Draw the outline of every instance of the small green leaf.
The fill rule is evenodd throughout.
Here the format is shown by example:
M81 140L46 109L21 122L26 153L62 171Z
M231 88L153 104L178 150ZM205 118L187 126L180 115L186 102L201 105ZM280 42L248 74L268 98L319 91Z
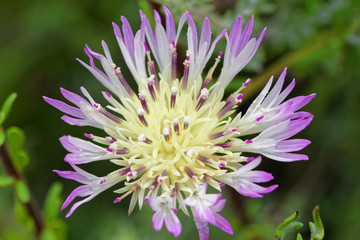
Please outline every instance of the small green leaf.
M6 187L11 185L15 182L14 178L13 178L9 176L3 175L4 176L0 176L0 187Z
M0 131L0 146L2 146L2 145L5 141L5 134L1 128ZM0 117L1 119L1 115Z
M324 237L325 233L324 229L320 216L320 208L318 204L314 209L313 211L313 215L314 223L310 222L309 224L311 233L311 240L322 240Z
M20 180L15 182L15 190L18 197L21 203L26 203L30 201L30 194L28 189L24 181L23 181Z
M283 239L286 234L290 231L296 230L302 227L304 225L300 222L294 222L298 217L299 214L297 210L296 212L284 220L284 222L279 225L276 231L275 236L277 240L279 240Z
M17 96L17 94L15 93L11 93L4 102L1 108L0 122L0 126L1 126L5 119L9 114L13 103L15 100Z
M300 233L298 233L297 236L296 240L303 240L303 239Z
M60 211L61 206L62 202L61 194L62 190L62 186L59 182L55 182L51 187L48 192L45 200L44 207L44 217L46 221L48 221L57 217Z
M17 170L20 172L26 167L29 162L29 158L27 154L21 149L25 140L25 135L23 131L20 128L16 127L11 127L6 130L6 132L7 142L12 159Z

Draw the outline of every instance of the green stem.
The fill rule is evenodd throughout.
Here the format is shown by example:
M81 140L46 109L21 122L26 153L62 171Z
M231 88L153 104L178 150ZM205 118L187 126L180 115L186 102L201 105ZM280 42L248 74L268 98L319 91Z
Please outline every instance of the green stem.
M21 172L17 171L14 165L10 155L6 147L6 146L5 142L0 148L0 158L3 164L5 170L7 174L15 179L15 180L24 181L25 179L24 175ZM30 201L24 204L26 209L27 209L28 213L33 220L35 227L35 234L38 239L44 227L42 216L37 203L34 197L31 196ZM28 185L27 188L29 189Z

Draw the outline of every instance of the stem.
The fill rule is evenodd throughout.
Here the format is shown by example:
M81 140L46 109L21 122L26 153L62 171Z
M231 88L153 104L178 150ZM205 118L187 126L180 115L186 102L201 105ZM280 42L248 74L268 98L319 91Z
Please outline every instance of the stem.
M24 204L30 216L33 220L35 225L35 234L38 239L44 227L42 216L42 215L38 207L38 205L35 199L31 193L28 186L27 187L31 195L30 200L30 201ZM24 175L20 172L18 171L14 165L10 155L4 143L0 148L0 158L3 164L5 170L8 175L19 181L23 181L26 183Z

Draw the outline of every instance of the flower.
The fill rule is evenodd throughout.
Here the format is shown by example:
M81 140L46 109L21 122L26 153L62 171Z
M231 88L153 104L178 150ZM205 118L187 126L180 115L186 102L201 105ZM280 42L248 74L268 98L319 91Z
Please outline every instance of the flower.
M125 17L121 17L122 28L113 22L114 31L123 57L137 85L137 90L132 89L119 68L113 61L108 47L103 40L104 55L95 52L87 45L84 49L90 64L77 60L109 90L102 93L108 104L103 106L93 99L85 88L81 87L83 97L62 88L61 93L72 105L44 96L46 102L65 113L62 119L70 125L94 127L103 130L102 134L85 133L86 140L70 136L62 136L59 141L68 152L65 159L75 171L54 171L62 177L77 181L82 184L71 193L65 202L62 209L66 208L77 197L87 197L72 206L66 217L71 215L77 207L90 200L103 191L119 183L123 184L115 193L122 194L113 201L117 203L131 194L129 215L138 203L140 210L146 201L155 212L152 219L155 231L159 231L164 223L168 231L176 237L181 234L181 224L176 214L179 208L187 215L190 207L201 240L209 239L209 223L229 234L234 234L230 224L219 213L226 203L221 194L206 194L208 184L220 192L225 183L245 196L259 197L274 190L278 185L264 187L257 185L274 179L270 173L253 169L260 164L261 158L246 157L248 153L259 154L278 161L308 160L306 155L295 153L311 143L305 139L289 139L307 126L313 118L312 114L298 111L316 95L294 97L284 101L295 85L294 80L282 91L286 73L285 69L271 90L272 77L244 114L239 113L233 118L237 106L244 96L243 90L251 83L249 78L238 90L223 100L225 88L253 57L265 33L265 28L258 38L251 38L254 21L253 16L242 30L242 17L236 19L229 35L225 29L212 42L209 18L204 19L199 39L197 28L189 12L182 14L177 29L170 11L164 6L166 22L162 25L159 13L155 11L155 28L151 27L148 17L140 11L141 29L134 33ZM109 160L116 167L113 172L103 177L97 177L82 170L78 165ZM187 47L182 76L178 72L178 62L177 41L187 20ZM225 53L221 51L215 61L210 60L216 45L224 36L227 42ZM214 71L223 56L224 62L220 74L215 84L211 85ZM205 76L202 72L208 63L214 63ZM102 70L95 65L95 61L100 61Z

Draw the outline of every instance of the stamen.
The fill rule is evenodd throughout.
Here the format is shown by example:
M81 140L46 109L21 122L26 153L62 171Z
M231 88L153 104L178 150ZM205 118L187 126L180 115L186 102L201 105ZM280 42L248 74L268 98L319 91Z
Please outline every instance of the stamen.
M254 157L249 157L245 160L249 162L255 159Z
M157 189L156 188L159 182L158 181L159 176L157 175L155 178L154 182L152 184L149 188L151 190Z
M264 117L265 116L261 116L257 118L256 117L256 121L259 121L263 119Z
M194 150L193 149L189 149L186 153L186 155L187 157L192 158L194 154Z
M98 112L102 114L106 117L117 123L121 124L123 120L119 117L118 117L113 114L109 112L104 108L100 105L98 104L94 104L94 106L98 111Z
M199 160L205 163L212 164L212 162L213 160L209 158L202 155L198 155L197 158Z
M215 133L209 136L209 139L214 139L228 135L229 135L236 131L236 129L229 129L224 131L216 133Z
M108 180L104 179L100 181L100 184L103 184Z
M215 60L215 62L211 69L209 71L206 77L197 97L198 99L200 95L202 89L207 88L212 79L212 75L217 66L221 59L223 52L224 51L220 51L219 55L218 56Z
M153 85L154 85L154 81L155 75L151 75L147 80L148 88L151 96L154 102L155 100L156 102L156 98L155 91Z
M229 111L238 103L242 100L241 99L244 95L244 93L243 93L236 97L232 94L226 99L225 104L219 112L218 111L217 117L220 119Z
M197 177L193 172L187 165L186 167L185 165L184 170L190 178L194 180L198 178Z
M245 88L250 84L251 80L252 79L247 79L243 85L244 89Z
M121 83L129 94L130 96L134 96L135 94L133 90L131 88L123 76L121 72L120 68L115 66L114 68L115 72L116 75Z
M148 144L151 144L153 142L145 136L146 135L142 133L142 135L141 133L138 137L138 141L140 142L144 142Z
M251 140L246 140L245 142L246 144L250 144L254 142Z
M219 167L225 167L227 166L223 163L221 163L220 162Z
M175 107L176 97L176 96L178 93L178 89L176 87L172 87L170 91L171 91L171 96L170 107L173 108Z
M167 170L163 170L163 171L159 180L160 184L161 183L167 178L168 172Z
M203 104L208 97L209 95L209 91L205 88L201 90L200 97L199 101L195 109L197 111L201 108Z
M179 131L179 121L176 117L174 120L173 118L172 124L173 122L174 130L177 134Z
M183 122L183 129L186 130L191 122L191 120L190 116L185 116Z
M182 86L182 90L186 90L187 88L188 78L189 74L190 62L189 52L187 52L187 57L185 61L184 62L184 70L182 82L181 88Z
M147 66L148 64L148 69L150 77L152 75L154 75L154 79L155 85L158 91L160 91L160 88L158 79L155 67L154 61L152 61L150 54L150 52L146 43L145 41L144 44L144 45L148 61Z
M107 141L108 142L111 144L117 141L111 137L105 137L105 138Z
M123 170L119 170L121 171L119 172L121 176L122 176L128 173L129 171L130 173L131 168L130 167Z
M174 185L174 187L172 191L171 197L173 197L177 195L178 193L178 184L177 181Z
M130 152L129 149L117 149L115 150L111 148L109 148L105 149L109 152L116 154L123 155L128 154Z
M139 119L142 123L143 125L147 127L148 125L146 120L144 116L145 112L142 108L138 108L137 110L137 114L139 118Z
M144 172L145 172L146 168L145 166L143 166L139 167L137 170L130 172L127 176L127 178L135 178Z
M224 183L220 182L219 185L220 187L224 187L226 185Z
M166 126L163 130L163 134L165 138L165 141L168 142L169 142L170 138L170 129L167 127Z
M172 66L171 73L171 79L174 80L176 79L176 74L177 58L177 54L175 46L175 44L173 41L172 44L169 44L171 57L172 58L171 62Z
M146 112L147 113L149 114L149 111L146 100L146 94L144 90L141 90L139 94L138 93L140 101L143 108Z
M203 175L206 181L210 181L211 179L211 178L208 174L204 173Z
M224 148L228 148L232 146L232 142L226 142L224 143L219 143L214 145L217 146Z
M93 135L92 134L84 133L84 136L91 139L93 138Z

